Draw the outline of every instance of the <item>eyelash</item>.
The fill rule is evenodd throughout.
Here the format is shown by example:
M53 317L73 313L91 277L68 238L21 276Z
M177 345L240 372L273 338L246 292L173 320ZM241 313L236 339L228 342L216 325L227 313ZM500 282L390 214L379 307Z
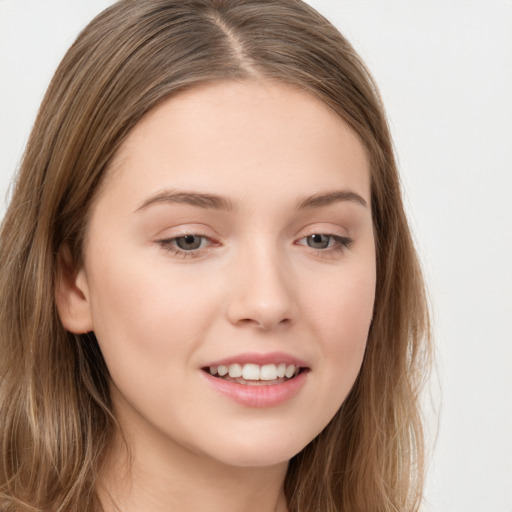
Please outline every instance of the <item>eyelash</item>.
M202 239L201 242L202 245L202 240L207 240L209 244L218 245L215 241L206 235L199 233L184 233L184 234L174 237L158 241L159 245L166 251L170 253L174 256L185 258L196 258L202 256L208 249L208 247L199 249L191 250L187 251L179 248L175 245L175 242L180 239L184 238L188 236L198 237Z
M203 256L208 249L208 247L200 249L190 250L189 251L178 248L175 244L176 241L187 236L192 236L207 240L210 244L217 245L219 244L206 235L199 233L188 233L171 238L157 241L158 243L164 250L175 256L183 258L197 258ZM341 253L350 247L353 242L352 238L326 233L314 233L300 239L301 240L307 240L309 237L317 235L323 235L334 241L334 245L324 249L317 249L311 248L314 254L323 257L328 257L328 255Z
M303 238L299 240L307 239L313 236L319 235L327 237L334 241L334 245L330 247L323 249L316 249L312 248L315 254L322 256L326 256L326 254L335 253L340 253L344 251L349 248L353 241L351 238L327 233L314 233Z

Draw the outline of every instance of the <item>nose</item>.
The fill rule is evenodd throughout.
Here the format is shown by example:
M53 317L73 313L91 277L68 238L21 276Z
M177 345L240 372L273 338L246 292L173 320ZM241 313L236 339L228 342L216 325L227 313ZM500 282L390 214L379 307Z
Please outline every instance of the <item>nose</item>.
M296 307L293 278L285 260L277 249L265 248L260 244L259 248L240 255L236 264L234 272L230 275L230 297L227 314L229 320L233 325L252 327L266 331L292 324L296 318Z

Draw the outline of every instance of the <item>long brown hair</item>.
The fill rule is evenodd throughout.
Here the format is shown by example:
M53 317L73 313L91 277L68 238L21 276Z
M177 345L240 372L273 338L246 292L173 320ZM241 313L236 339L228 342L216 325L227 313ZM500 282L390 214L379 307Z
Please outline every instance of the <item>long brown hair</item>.
M423 281L404 212L390 135L378 91L363 63L345 38L323 17L300 0L122 0L98 15L81 33L60 64L43 101L25 152L0 235L0 509L4 511L100 511L94 492L104 450L116 429L109 396L108 372L92 332L80 337L65 331L58 316L54 300L58 250L66 243L79 265L89 207L108 164L132 128L150 109L177 92L209 81L265 79L283 82L314 94L341 116L361 139L371 162L372 213L377 247L377 281L375 309L362 368L350 395L324 431L290 461L285 487L290 512L409 512L417 509L421 496L423 472L423 439L418 397L429 363L429 328Z

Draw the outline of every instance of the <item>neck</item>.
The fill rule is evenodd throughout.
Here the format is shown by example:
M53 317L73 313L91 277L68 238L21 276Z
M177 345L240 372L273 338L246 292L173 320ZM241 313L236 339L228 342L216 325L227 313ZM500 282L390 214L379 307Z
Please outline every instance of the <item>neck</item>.
M130 447L128 452L126 443L118 435L106 459L99 479L98 492L104 512L168 512L172 510L186 510L190 512L274 512L288 512L284 492L284 480L287 468L287 463L266 467L237 467L228 465L200 454L192 452L181 446L165 441L160 443L139 437L135 446L126 435L127 442Z

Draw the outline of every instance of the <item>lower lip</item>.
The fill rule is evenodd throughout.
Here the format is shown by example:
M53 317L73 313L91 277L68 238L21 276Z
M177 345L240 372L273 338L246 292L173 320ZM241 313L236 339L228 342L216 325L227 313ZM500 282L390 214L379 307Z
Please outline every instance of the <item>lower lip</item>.
M281 405L296 396L304 385L306 381L308 371L303 371L293 378L289 380L277 384L263 385L246 385L228 381L215 377L204 371L202 373L210 384L220 393L238 403L248 407L259 408L271 407Z

